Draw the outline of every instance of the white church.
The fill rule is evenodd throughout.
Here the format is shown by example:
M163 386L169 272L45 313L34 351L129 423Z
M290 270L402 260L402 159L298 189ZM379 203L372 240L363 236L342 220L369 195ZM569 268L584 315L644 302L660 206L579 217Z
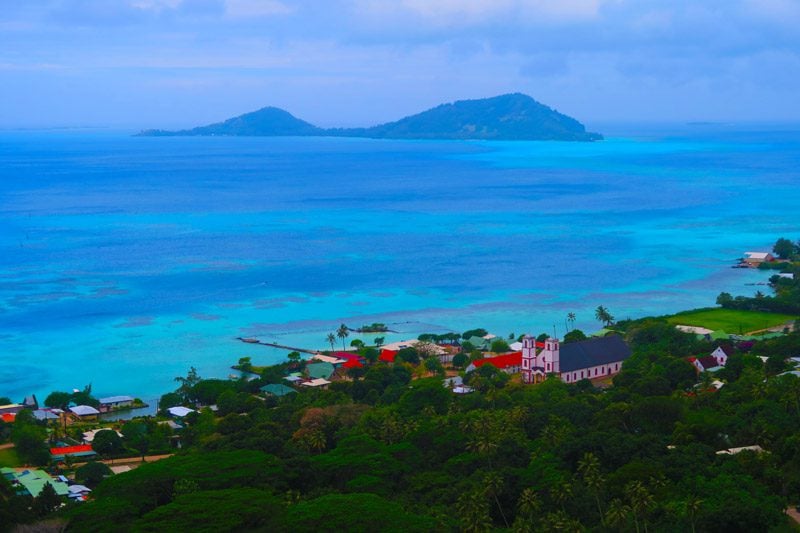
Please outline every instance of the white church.
M582 379L591 379L613 375L619 372L623 361L631 355L630 349L621 337L616 334L577 342L567 343L560 347L559 339L549 338L544 342L544 348L537 353L536 339L526 335L523 340L521 367L523 383L540 383L550 374L557 374L565 383L574 383Z

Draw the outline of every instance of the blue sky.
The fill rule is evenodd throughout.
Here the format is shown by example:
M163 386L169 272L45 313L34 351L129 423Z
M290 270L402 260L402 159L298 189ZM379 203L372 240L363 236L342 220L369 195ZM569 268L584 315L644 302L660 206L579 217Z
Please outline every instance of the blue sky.
M276 105L320 126L367 125L392 120L443 102L521 91L588 124L611 121L800 121L800 0L93 0L0 0L0 127L99 126L124 127L184 127L215 121L268 105Z

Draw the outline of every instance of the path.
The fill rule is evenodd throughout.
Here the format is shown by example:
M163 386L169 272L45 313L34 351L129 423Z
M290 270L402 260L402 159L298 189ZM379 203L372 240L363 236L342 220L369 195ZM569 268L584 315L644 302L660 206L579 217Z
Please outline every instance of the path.
M797 523L800 524L800 514L795 507L790 507L785 510L785 513L790 517Z
M161 455L155 455L145 456L144 460L143 462L140 456L136 457L116 459L106 459L98 461L108 465L116 466L123 465L129 465L137 463L140 464L144 462L149 463L170 457L175 454L163 454ZM74 463L74 468L77 468L86 464L85 462L83 463Z
M0 444L0 450L5 449L9 449L14 447L14 443L6 443L4 444Z
M236 337L236 339L248 344L255 344L267 346L292 351L294 351L316 355L323 353L317 350L313 350L302 348L288 346L275 343L264 342L259 340L252 339L248 339L241 337Z

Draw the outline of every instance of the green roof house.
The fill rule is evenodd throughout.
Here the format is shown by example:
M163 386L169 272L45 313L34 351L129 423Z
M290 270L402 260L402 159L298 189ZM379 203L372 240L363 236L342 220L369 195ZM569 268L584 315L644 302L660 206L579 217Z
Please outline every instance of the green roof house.
M331 363L323 362L317 363L306 364L306 371L311 379L329 379L334 372L335 368Z
M466 340L468 342L478 349L481 350L487 350L490 345L490 341L481 337L477 336L473 336Z
M266 394L270 394L279 397L298 392L296 390L290 387L280 384L269 384L260 388L260 391Z
M29 495L33 497L37 497L48 483L53 487L57 495L62 496L66 496L69 492L67 484L59 480L54 479L48 474L41 470L25 470L19 471L9 468L0 468L0 473L8 481L19 495Z

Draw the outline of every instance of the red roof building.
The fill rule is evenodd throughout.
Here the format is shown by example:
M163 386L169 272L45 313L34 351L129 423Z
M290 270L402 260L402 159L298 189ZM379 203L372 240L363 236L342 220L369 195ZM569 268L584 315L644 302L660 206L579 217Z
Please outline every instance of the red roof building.
M75 445L77 446L55 447L50 449L50 454L54 460L63 460L66 456L78 457L82 457L96 455L96 454L91 445Z
M470 364L476 368L479 368L486 364L489 364L508 373L517 373L520 369L522 358L522 352L513 352L507 354L476 360Z
M379 357L379 361L389 363L394 363L396 355L398 354L398 351L394 350L382 349Z
M12 423L14 422L16 417L16 413L2 413L4 414L0 415L0 420L1 418L3 422L8 423Z
M357 359L349 359L341 366L344 368L350 369L351 368L362 368L364 365Z

